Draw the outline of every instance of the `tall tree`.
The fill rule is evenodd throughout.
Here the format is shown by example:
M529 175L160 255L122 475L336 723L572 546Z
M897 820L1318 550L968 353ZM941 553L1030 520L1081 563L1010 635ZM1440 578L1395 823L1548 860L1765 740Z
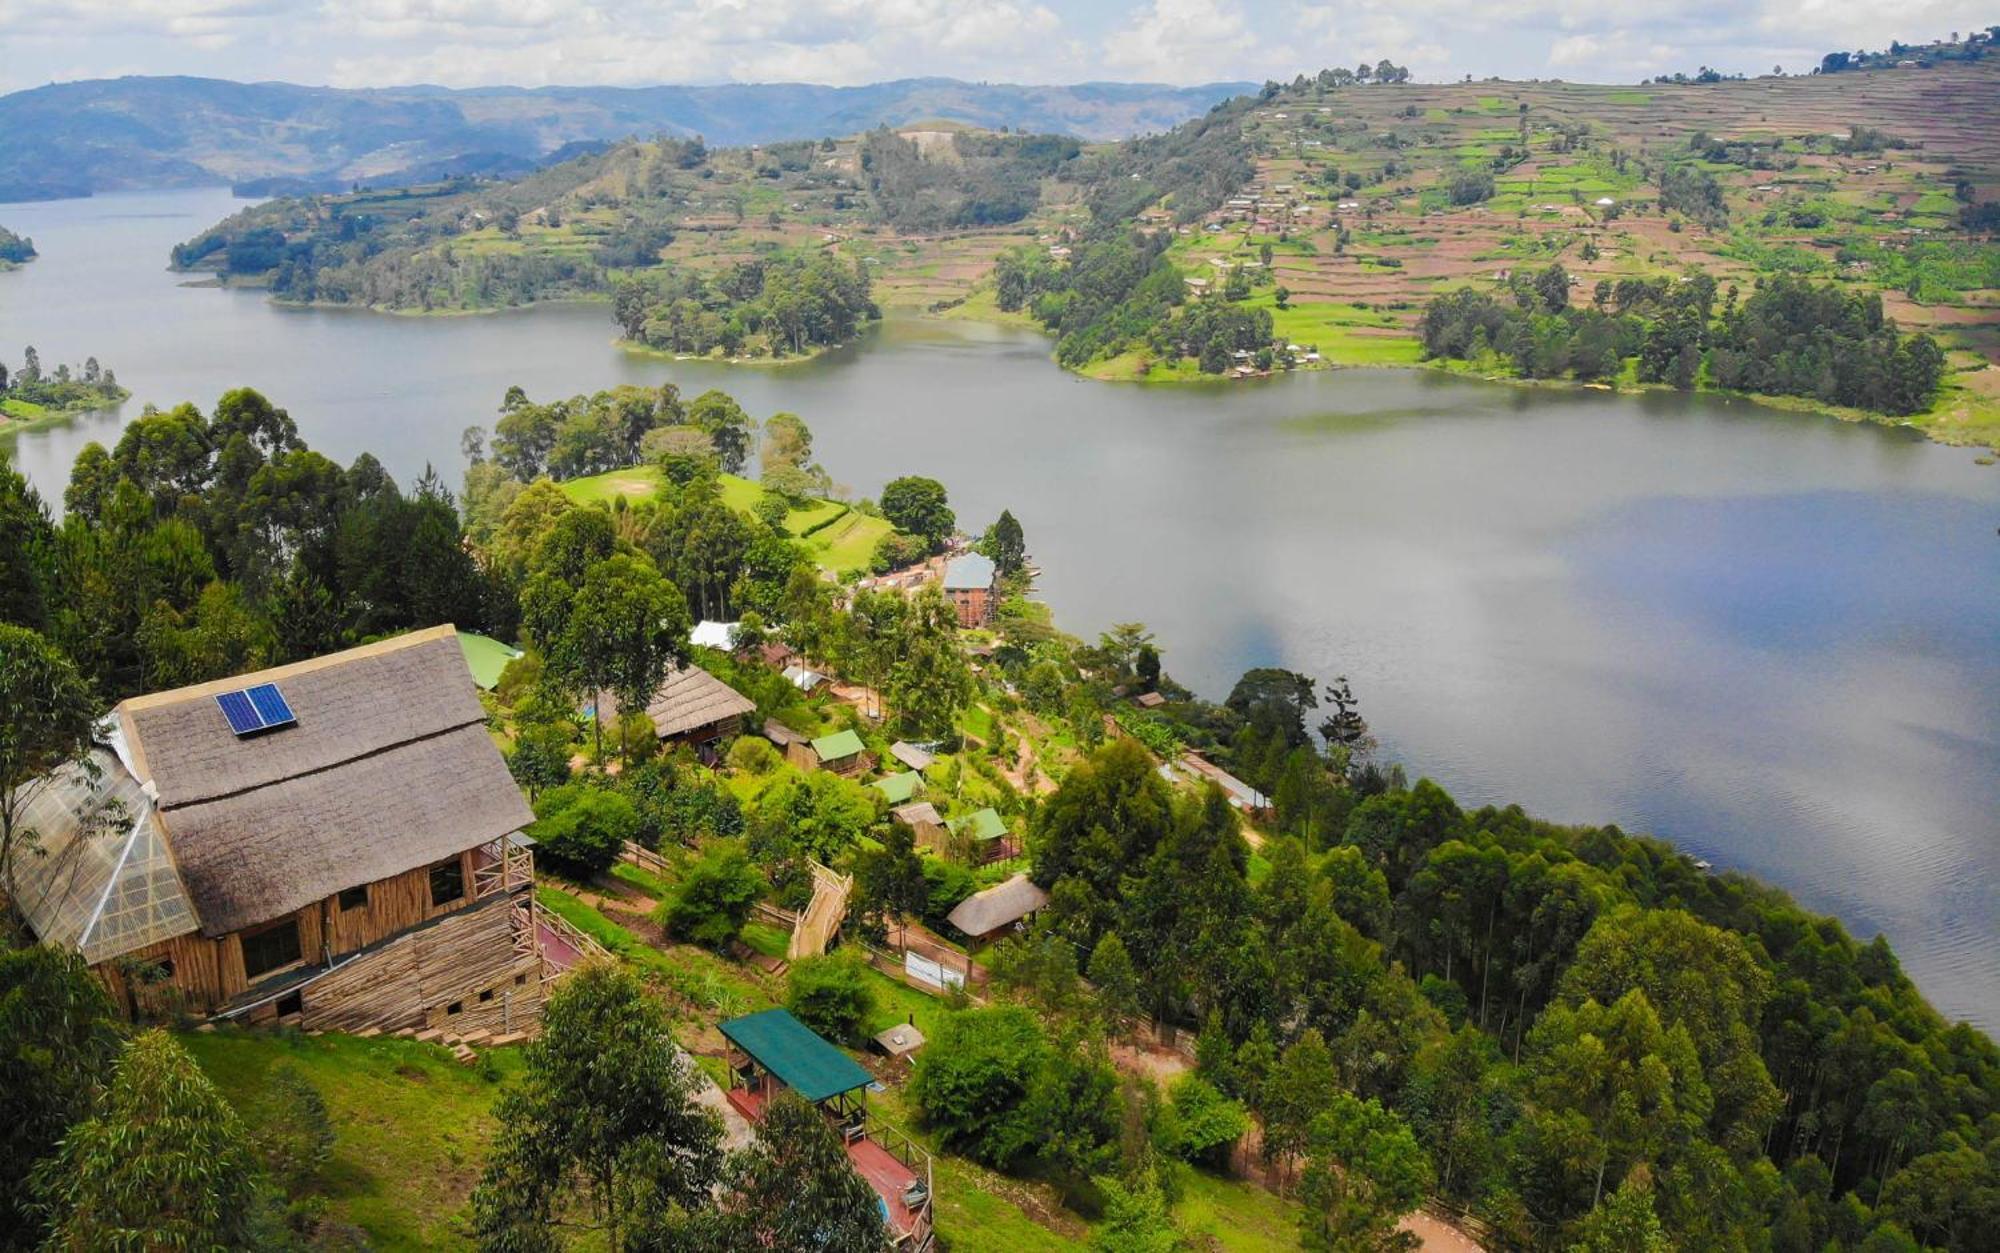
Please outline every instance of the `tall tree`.
M719 1122L694 1101L693 1065L676 1047L663 1011L629 970L595 963L570 976L544 1005L542 1035L525 1049L523 1078L495 1106L499 1137L472 1200L474 1230L482 1249L509 1252L560 1248L559 1224L595 1231L617 1253L633 1248L634 1220L643 1232L705 1206L722 1164Z
M1009 577L1021 572L1026 564L1025 541L1022 525L1009 510L1003 510L986 537L986 550L1002 577Z
M90 1114L95 1093L110 1075L120 1044L109 999L78 953L33 944L0 954L0 1250L29 1249L38 1245L41 1225L33 1213L29 1177L33 1166L54 1154L68 1129Z
M948 503L946 489L937 480L918 476L904 476L892 480L884 487L879 502L884 517L900 530L926 539L934 551L942 546L956 528L956 518Z
M96 707L94 694L68 657L36 632L0 622L0 748L0 888L11 900L15 858L38 848L38 835L26 822L30 804L65 769L89 769L90 735Z
M687 422L707 434L718 457L722 471L739 475L746 466L756 423L733 398L718 390L709 389L687 406ZM810 442L808 437L807 450L809 455Z
M111 1083L94 1115L71 1129L59 1152L36 1168L35 1179L52 1222L46 1249L82 1252L121 1248L159 1250L163 1253L209 1253L213 1250L249 1249L258 1175L238 1116L193 1060L166 1032L150 1031L136 1038L119 1058Z
M769 1103L752 1145L730 1159L714 1223L696 1226L697 1243L686 1247L791 1250L801 1253L879 1253L889 1245L876 1194L851 1165L838 1133L821 1113L787 1091Z

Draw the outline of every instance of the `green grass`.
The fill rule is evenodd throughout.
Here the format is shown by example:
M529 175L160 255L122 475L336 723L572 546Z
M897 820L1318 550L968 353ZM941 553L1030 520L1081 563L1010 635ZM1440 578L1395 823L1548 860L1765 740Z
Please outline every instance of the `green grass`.
M616 498L623 497L633 502L649 499L660 490L662 480L658 466L642 465L565 481L560 485L565 494L579 504L609 504Z
M810 550L817 565L835 574L867 570L881 539L895 529L884 519L861 514L842 501L816 499L786 514L785 528ZM637 466L565 481L560 486L571 499L582 504L607 504L620 497L634 502L649 499L660 490L662 479L656 466ZM719 477L723 503L748 515L764 494L760 484L734 474Z
M469 1248L465 1232L468 1199L495 1128L489 1112L502 1086L455 1062L441 1047L393 1038L360 1039L338 1035L312 1036L227 1030L184 1034L178 1038L231 1102L253 1120L261 1116L271 1070L281 1062L297 1068L324 1096L337 1136L323 1179L331 1218L360 1227L378 1249ZM518 1049L482 1050L504 1081L520 1071Z
M1247 1182L1224 1179L1205 1172L1191 1170L1183 1175L1182 1194L1173 1215L1186 1233L1196 1238L1199 1247L1215 1248L1230 1253L1275 1253L1298 1248L1297 1206Z
M42 405L10 397L0 400L0 414L23 420L33 420L47 415L50 411Z

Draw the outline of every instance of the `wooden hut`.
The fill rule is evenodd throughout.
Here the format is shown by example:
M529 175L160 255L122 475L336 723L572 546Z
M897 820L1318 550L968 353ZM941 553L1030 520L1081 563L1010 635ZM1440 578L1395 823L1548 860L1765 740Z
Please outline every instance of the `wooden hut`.
M812 751L810 739L773 718L765 720L762 727L762 735L779 749L789 764L798 769L807 771L817 768L817 758Z
M1004 882L968 897L952 910L946 920L976 943L996 939L1018 924L1049 904L1049 894L1030 880L1026 874L1018 874Z
M691 745L707 760L714 759L723 742L741 733L743 717L755 712L756 703L698 666L688 665L672 669L645 710L663 743Z
M864 772L870 764L863 742L857 733L850 729L813 739L811 746L818 768L834 773L849 776Z
M942 854L947 850L946 828L935 806L926 800L899 806L891 810L891 816L897 822L910 828L917 846Z
M102 727L95 772L72 770L47 780L30 801L29 820L42 835L44 855L17 859L10 893L41 940L79 950L128 1014L183 1012L338 1030L420 1028L511 1030L539 1013L543 963L528 842L517 833L533 819L485 727L485 715L452 627L445 626L254 674L126 700Z

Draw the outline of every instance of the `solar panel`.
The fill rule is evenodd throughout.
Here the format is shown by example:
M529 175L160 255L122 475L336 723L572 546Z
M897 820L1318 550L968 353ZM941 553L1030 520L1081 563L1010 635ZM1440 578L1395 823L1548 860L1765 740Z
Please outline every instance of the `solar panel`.
M270 728L292 724L297 720L277 684L265 683L247 689L246 695L260 717L264 728Z
M240 737L263 729L264 723L258 711L245 692L238 690L218 694L215 699L228 721L233 733Z

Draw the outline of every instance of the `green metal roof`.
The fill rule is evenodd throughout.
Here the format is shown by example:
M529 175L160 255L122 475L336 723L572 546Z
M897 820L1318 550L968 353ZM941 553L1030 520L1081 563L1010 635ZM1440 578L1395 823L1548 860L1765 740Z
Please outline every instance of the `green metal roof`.
M901 804L915 796L922 784L922 776L913 770L874 781L872 785L884 794L892 804Z
M850 729L812 740L812 747L821 760L835 760L861 753L865 747L857 733Z
M874 1079L869 1072L782 1008L774 1008L720 1023L721 1032L765 1069L810 1104L868 1085Z
M946 825L955 834L968 833L975 840L983 841L1000 838L1008 834L1006 823L993 808L987 807L968 815L949 820Z
M459 631L457 639L476 684L482 688L490 690L497 686L502 672L508 663L522 655L520 651L492 638L475 633Z

